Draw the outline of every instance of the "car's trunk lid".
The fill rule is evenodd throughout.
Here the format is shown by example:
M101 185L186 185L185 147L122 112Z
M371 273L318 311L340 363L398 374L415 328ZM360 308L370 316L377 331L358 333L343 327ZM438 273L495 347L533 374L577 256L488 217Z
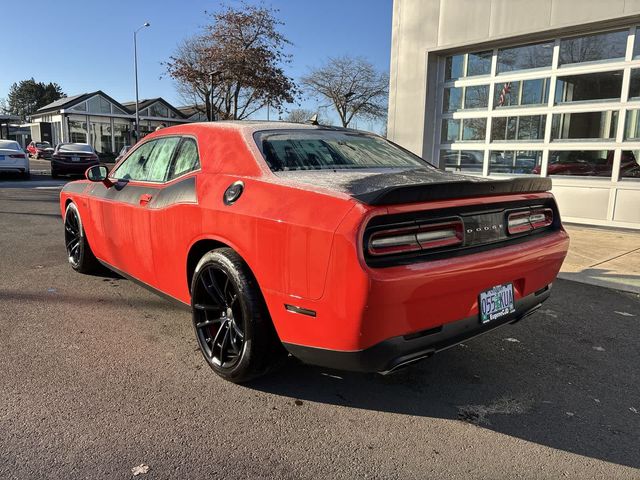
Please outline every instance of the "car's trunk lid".
M280 171L276 173L280 178L345 193L360 201L369 205L387 205L492 195L518 193L543 192L551 189L551 179L536 177L521 177L505 179L498 179L461 175L430 168L420 168L418 169L373 169L351 170L312 170Z

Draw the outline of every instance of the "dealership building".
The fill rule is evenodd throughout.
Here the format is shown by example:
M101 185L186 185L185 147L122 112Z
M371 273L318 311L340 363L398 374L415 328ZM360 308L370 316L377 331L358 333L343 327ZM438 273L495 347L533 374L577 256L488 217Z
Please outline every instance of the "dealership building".
M446 170L468 174L495 177L530 175L550 176L564 221L588 224L640 228L640 28L640 0L394 0L388 129L389 138Z
M135 143L135 102L120 103L101 91L96 91L63 98L44 106L31 116L31 121L36 124L40 124L45 137L54 145L61 142L78 142L91 144L98 153L107 156L117 154L123 146ZM197 117L197 113L192 113L193 107L182 107L188 114L184 113L161 98L139 100L140 134L141 138L153 131L160 125L170 126L194 121Z

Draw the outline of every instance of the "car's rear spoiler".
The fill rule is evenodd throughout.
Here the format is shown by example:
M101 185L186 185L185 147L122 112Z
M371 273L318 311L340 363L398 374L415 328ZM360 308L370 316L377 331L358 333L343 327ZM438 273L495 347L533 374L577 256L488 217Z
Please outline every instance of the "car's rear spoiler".
M449 199L494 195L537 192L543 192L551 190L552 184L551 179L538 177L523 177L503 180L491 180L479 179L475 181L468 180L439 182L393 186L386 187L369 192L351 195L356 199L369 205L385 205L420 202Z

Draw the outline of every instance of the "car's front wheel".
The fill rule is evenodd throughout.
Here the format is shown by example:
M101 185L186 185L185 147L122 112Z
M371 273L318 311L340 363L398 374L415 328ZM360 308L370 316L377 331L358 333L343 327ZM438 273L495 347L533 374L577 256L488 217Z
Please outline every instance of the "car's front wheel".
M77 206L73 203L69 203L66 209L64 222L65 232L65 246L69 263L73 269L81 273L95 273L100 271L100 264L94 255L86 238L81 219Z
M205 254L196 267L191 286L193 322L197 340L206 361L217 374L230 381L240 383L248 381L264 374L279 364L286 354L277 336L257 283L247 265L236 252L228 248L221 248Z

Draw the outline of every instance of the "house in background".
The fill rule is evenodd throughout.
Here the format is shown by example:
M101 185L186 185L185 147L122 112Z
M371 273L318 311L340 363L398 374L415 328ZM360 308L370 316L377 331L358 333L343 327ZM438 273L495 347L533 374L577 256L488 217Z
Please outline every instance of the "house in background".
M204 106L192 105L186 106L178 107L178 109L185 117L191 121L196 122L203 122L208 121L205 113L204 112Z
M443 169L467 174L500 177L523 175L549 176L564 220L579 223L640 228L640 27L640 1L617 0L394 0L388 123L388 137Z
M90 143L101 156L114 156L125 145L132 145L135 141L135 103L121 104L100 90L94 92L66 97L44 106L31 116L31 122L50 125L52 143L71 142ZM191 122L180 111L161 98L139 102L141 137L153 131L162 123L168 126Z

